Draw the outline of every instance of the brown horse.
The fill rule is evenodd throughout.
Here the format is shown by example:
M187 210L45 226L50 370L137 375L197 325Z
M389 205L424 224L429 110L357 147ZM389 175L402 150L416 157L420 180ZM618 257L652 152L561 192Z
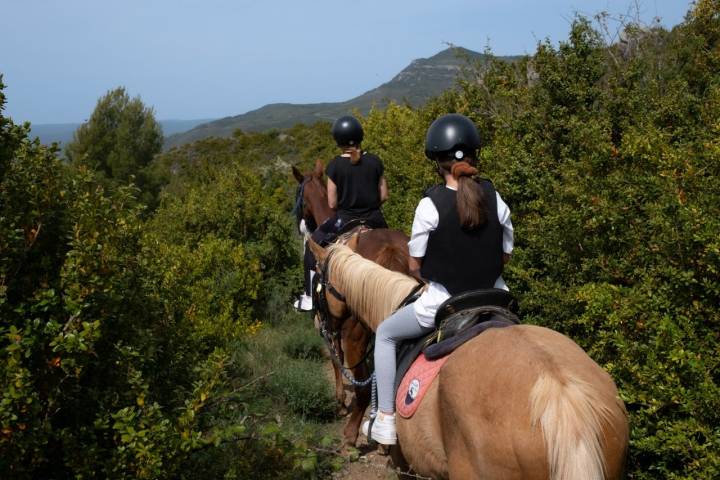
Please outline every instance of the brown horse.
M475 479L599 480L621 478L628 444L628 427L626 411L611 377L570 339L549 329L530 325L516 325L505 328L489 330L458 348L448 359L414 415L408 419L397 417L397 433L404 457L415 472L432 478ZM343 295L345 300L326 295L331 313L341 315L348 310L373 331L387 318L416 284L415 280L402 274L389 271L361 257L342 245L334 245L325 250L311 242L311 248L326 271L326 282Z
M387 229L364 230L348 238L346 245L365 258L394 271L408 273L408 236L399 231ZM346 311L333 317L329 330L337 334L334 338L332 347L339 356L338 361L350 367L354 379L361 380L368 378L369 372L365 360L365 355L371 336L371 331ZM334 213L328 205L326 185L323 180L323 163L317 160L313 171L303 174L293 166L293 173L299 184L297 204L301 218L308 224L320 225ZM344 430L344 441L346 445L355 445L364 412L370 402L370 386L354 388L355 397L350 407L350 416ZM335 376L335 394L341 413L345 411L346 396L342 373L336 362L332 362Z

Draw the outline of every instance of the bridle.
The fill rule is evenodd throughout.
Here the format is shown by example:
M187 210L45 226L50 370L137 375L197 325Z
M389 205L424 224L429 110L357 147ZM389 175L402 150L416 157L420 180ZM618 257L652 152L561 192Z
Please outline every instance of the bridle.
M322 336L327 340L337 340L340 332L336 329L332 328L332 319L334 318L330 312L330 309L325 292L329 292L342 303L346 301L345 296L336 289L329 281L329 265L333 252L331 251L326 258L324 263L318 262L317 272L313 281L313 303L316 307L316 312L319 318L320 328ZM335 352L331 348L331 353L335 354L340 360L342 353ZM344 318L340 318L337 320L344 320Z
M329 278L329 269L330 259L333 253L334 252L330 252L327 257L324 263L321 267L318 272L319 282L323 290L327 290L337 299L342 302L346 302L346 297L341 293L330 283Z
M362 381L356 380L352 372L352 370L365 362L374 348L374 334L373 341L369 343L365 353L361 359L354 365L350 367L344 367L343 354L341 344L339 352L335 347L335 341L340 345L339 339L340 331L331 327L333 316L331 315L326 296L326 291L331 293L335 297L342 302L346 301L345 296L336 289L329 281L329 265L333 252L331 251L328 255L323 263L318 262L319 267L314 280L313 289L313 302L316 307L316 312L319 318L319 328L321 336L325 342L331 357L347 380L355 386L360 387L365 387L374 379L372 374Z
M304 194L305 186L312 180L312 176L306 176L303 180L298 186L296 190L295 203L292 212L295 215L298 226L302 220L306 220L306 224L310 222L311 220L314 225L314 219L310 218L305 219L304 210ZM314 228L309 228L310 231L314 230Z

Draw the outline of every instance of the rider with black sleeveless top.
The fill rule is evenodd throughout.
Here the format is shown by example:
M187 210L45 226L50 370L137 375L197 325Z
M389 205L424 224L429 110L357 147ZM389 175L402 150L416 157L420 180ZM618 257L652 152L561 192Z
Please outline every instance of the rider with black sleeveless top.
M388 193L384 173L384 165L377 156L360 150L364 134L360 121L350 115L339 119L333 124L332 131L335 140L342 153L331 160L326 169L328 180L328 198L329 206L336 211L336 215L327 220L319 229L325 236L318 235L313 238L319 243L332 241L331 236L359 224L364 224L371 228L388 228L380 208L382 203L387 199Z
M380 209L383 199L381 192L385 187L378 184L384 180L384 167L382 162L376 155L366 152L361 152L358 162L354 163L350 153L336 156L327 166L328 188L329 200L332 208L333 204L332 192L335 188L335 204L338 218L342 220L344 224L354 221L361 221L368 224L373 228L387 228L386 223Z
M330 161L326 169L329 207L336 212L312 233L312 237L315 242L324 246L334 241L337 235L360 225L364 225L370 228L388 228L380 207L388 198L387 184L384 175L384 166L380 158L373 154L360 150L364 134L360 121L351 116L344 116L335 121L332 127L332 133L341 153ZM305 248L304 260L306 284L312 277L311 271L315 266L316 261L309 248ZM309 285L306 285L306 292L296 303L296 307L301 310L310 310L312 306Z
M394 387L396 364L396 344L402 340L418 337L433 330L435 315L439 306L452 295L472 290L494 288L508 289L501 275L513 247L513 229L508 208L489 180L472 178L476 175L476 152L480 145L479 133L470 119L458 114L449 114L439 118L429 127L426 138L426 154L435 165L444 183L428 190L416 209L409 243L410 269L428 281L428 285L416 302L400 309L380 324L377 330L374 357L379 411L372 428L372 438L382 444L396 444ZM364 435L368 433L369 422L365 422L362 428Z

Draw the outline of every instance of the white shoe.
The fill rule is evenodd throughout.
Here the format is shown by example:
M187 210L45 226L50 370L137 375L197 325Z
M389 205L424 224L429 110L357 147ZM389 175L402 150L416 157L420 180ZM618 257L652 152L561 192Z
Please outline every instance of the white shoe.
M313 308L313 304L312 297L307 295L303 293L293 304L294 308L297 310L306 312L307 311L311 311Z
M372 440L384 445L393 445L397 443L397 438L394 414L386 414L382 412L378 412L372 427ZM366 436L368 435L369 425L370 421L368 420L362 424L362 433Z

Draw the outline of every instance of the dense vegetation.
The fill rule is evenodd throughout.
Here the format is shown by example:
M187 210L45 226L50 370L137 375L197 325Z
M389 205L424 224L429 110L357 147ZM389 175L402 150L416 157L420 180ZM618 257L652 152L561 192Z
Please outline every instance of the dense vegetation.
M392 224L407 227L414 203L433 172L422 164L422 131L439 112L463 112L477 121L486 145L482 151L482 166L512 208L517 244L506 278L520 301L525 320L554 328L572 337L614 377L629 411L631 427L630 478L718 478L720 469L720 142L720 1L699 1L683 23L670 32L659 29L626 28L623 42L608 46L586 20L575 21L569 39L557 48L542 42L534 56L514 65L497 61L481 76L476 68L469 71L460 94L448 94L421 111L396 106L368 115L369 146L385 159L393 194L386 210Z
M327 124L199 141L157 156L142 170L153 181L138 187L103 179L94 165L60 163L53 149L28 140L27 129L0 116L0 422L0 476L19 478L271 478L326 474L335 464L316 447L330 444L322 423L332 416L332 399L323 376L318 343L305 318L287 311L290 295L300 284L298 245L290 212L293 188L288 165L307 167L317 158L330 158L333 152ZM480 165L512 208L517 247L506 276L527 321L552 327L572 337L615 378L632 423L629 478L713 479L720 476L720 72L720 1L701 0L675 29L626 27L621 41L610 45L584 18L575 21L568 40L557 47L541 42L535 55L519 62L469 66L458 91L450 92L419 108L397 105L371 111L365 119L366 147L383 157L392 195L385 209L390 225L407 230L422 190L437 179L422 154L425 129L437 115L456 110L476 120L484 140Z
M262 177L249 167L258 161L251 144L276 143L277 135L246 138L240 133L233 142L204 142L192 152L175 152L152 165L153 178L160 182L169 177L158 173L166 160L175 172L152 215L139 200L143 192L124 184L108 159L121 158L112 147L102 151L89 149L68 165L58 160L55 150L28 139L28 129L1 116L0 141L0 331L2 346L0 414L0 475L4 478L205 478L210 471L213 478L280 478L329 468L309 445L320 445L322 428L306 429L304 419L328 419L334 411L333 399L320 365L318 339L302 334L313 327L285 310L299 281L297 245L292 216L286 163L267 164ZM260 318L267 324L283 324L290 337L304 339L305 348L266 339ZM285 412L297 412L303 440L280 430ZM101 100L85 132L112 117ZM173 160L185 154L196 160L187 176L181 162ZM149 118L125 132L132 137L154 119ZM287 410L274 408L282 395ZM294 396L295 385L308 386Z

